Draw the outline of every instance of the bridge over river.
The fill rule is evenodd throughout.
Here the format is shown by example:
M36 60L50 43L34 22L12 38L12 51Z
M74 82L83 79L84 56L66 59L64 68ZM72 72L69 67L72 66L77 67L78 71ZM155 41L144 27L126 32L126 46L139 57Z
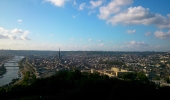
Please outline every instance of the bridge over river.
M12 62L8 62L4 64L4 67L18 67L18 62L14 62L10 63Z
M4 63L4 66L7 67L18 67L18 62L23 58L25 57L23 56L15 56L14 58Z
M10 59L10 60L5 62L4 65L6 68L6 73L2 75L4 76L1 78L0 79L0 87L8 84L13 81L11 80L19 77L18 72L20 72L18 65L18 62L23 58L25 57L23 56L15 56L14 58ZM20 79L22 77L21 75Z

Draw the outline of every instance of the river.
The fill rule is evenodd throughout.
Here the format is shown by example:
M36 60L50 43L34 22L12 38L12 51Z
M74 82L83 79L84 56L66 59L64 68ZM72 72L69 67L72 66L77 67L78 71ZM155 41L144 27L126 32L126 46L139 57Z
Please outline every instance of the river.
M25 57L23 56L15 56L15 57L7 62L6 62L4 66L6 67L6 73L2 76L4 77L0 78L0 86L6 85L10 83L11 81L12 83L12 79L16 78L20 78L23 76L19 77L18 72L20 72L18 65L18 62L23 58Z

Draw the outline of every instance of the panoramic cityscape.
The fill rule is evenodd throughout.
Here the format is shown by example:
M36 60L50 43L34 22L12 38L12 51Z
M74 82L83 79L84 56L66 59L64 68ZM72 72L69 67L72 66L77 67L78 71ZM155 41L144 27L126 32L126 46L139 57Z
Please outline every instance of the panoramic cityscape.
M2 71L3 71L3 67L9 69L9 67L14 68L19 67L20 70L16 70L22 74L23 74L27 71L31 72L37 78L44 78L49 77L53 75L58 71L65 70L77 69L83 72L93 73L96 72L107 75L110 77L117 77L121 78L124 74L137 72L135 73L143 72L148 78L149 80L159 84L162 83L161 85L165 85L170 86L170 84L167 84L167 77L169 80L170 74L170 52L125 52L103 51L60 51L60 48L59 51L18 51L12 52L11 50L5 51L0 49L0 53L8 53L12 55L10 56L4 56L7 58L3 58L4 54L1 58L0 62ZM16 76L12 74L13 78L16 78L21 77L20 74L16 73ZM13 55L17 52L24 56L20 56ZM3 73L1 73L1 77L3 80ZM11 82L9 81L8 83L3 85L6 85ZM2 80L0 83L4 83Z
M152 97L165 99L169 95L170 91L170 5L170 0L19 0L15 1L9 0L0 0L0 85L0 99L5 100L81 100L93 99L104 100L117 100L124 99L128 100L137 99L144 99Z
M0 50L0 91L4 89L10 93L10 88L17 86L21 87L26 86L30 86L39 80L47 79L54 77L59 74L59 78L63 77L62 71L71 71L75 72L76 77L80 77L81 74L76 75L76 69L83 75L98 75L101 77L107 77L111 80L117 79L121 81L140 81L149 84L153 84L157 88L170 87L170 52L163 52L145 51L141 52L137 51L132 52L102 51L61 51L60 47L58 51L45 51L23 50ZM49 87L48 90L55 91ZM41 93L38 89L36 93ZM45 84L42 81L39 85L41 84ZM146 87L144 91L148 91ZM15 91L15 88L11 90ZM137 88L138 91L141 88ZM13 95L12 98L16 98ZM74 79L71 78L72 82ZM55 83L52 81L53 85ZM55 84L60 84L59 82ZM50 97L45 97L48 99ZM70 78L70 76L67 77ZM51 81L46 81L49 82ZM125 86L127 85L122 85ZM163 91L166 92L168 91ZM35 97L38 98L40 97Z

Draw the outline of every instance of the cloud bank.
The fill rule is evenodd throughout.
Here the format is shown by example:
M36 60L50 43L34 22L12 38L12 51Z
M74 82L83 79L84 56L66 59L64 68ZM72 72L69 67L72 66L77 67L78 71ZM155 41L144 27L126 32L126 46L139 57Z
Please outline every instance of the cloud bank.
M66 1L67 0L44 0L45 2L49 2L56 6L60 7L64 6L64 5Z
M20 40L30 40L30 37L29 39L27 35L29 34L29 31L23 31L22 29L18 29L16 28L12 30L7 30L1 27L0 28L0 39L7 39Z

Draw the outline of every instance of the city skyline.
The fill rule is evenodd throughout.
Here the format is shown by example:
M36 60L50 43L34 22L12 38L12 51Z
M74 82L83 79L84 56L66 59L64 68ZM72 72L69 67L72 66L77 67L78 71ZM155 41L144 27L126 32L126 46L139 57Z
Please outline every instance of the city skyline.
M169 0L130 0L19 0L15 1L7 0L0 0L0 11L1 15L0 20L0 49L23 50L58 50L59 47L64 51L80 50L87 51L91 50L102 51L170 51L170 11Z

